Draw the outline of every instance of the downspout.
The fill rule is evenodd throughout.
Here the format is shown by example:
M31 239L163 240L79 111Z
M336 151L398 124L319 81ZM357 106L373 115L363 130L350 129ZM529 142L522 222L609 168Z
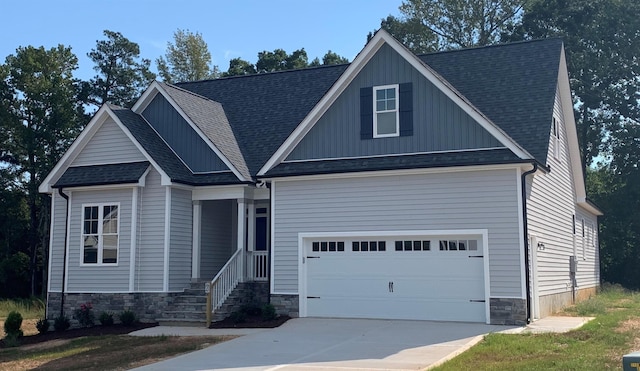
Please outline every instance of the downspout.
M527 209L526 192L527 188L526 179L527 176L534 173L538 170L538 166L537 162L532 162L532 169L521 174L522 209L524 244L524 256L526 296L526 311L527 323L531 323L531 295L530 272L530 262L529 256L530 250L528 234Z
M61 296L60 313L60 318L64 317L64 308L65 294L66 272L67 251L68 235L68 229L69 217L68 213L69 207L69 197L63 192L63 188L61 186L58 190L59 195L66 200L65 215L65 233L63 249L64 253L63 253L62 276Z
M269 181L268 183L264 183L269 190L269 209L268 207L269 214L267 219L268 221L268 225L267 227L269 232L268 235L269 237L267 243L268 248L267 261L267 284L268 288L267 303L270 304L271 302L271 257L273 246L271 246L271 241L273 236L271 235L272 231L272 226L273 220L272 216L274 211L272 206L275 206L271 202L273 195L273 190Z

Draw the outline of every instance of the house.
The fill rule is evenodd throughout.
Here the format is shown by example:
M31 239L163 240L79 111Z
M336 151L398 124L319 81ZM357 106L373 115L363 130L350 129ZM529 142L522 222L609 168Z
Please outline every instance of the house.
M215 311L241 287L291 316L409 319L519 324L548 315L568 304L594 294L599 284L597 216L602 214L586 197L563 43L556 38L416 56L381 29L350 64L175 84L154 82L131 109L103 105L40 187L41 192L52 194L52 207L47 316L54 319L63 308L67 315L82 302L91 301L97 311L132 309L143 319L178 318L190 291L212 290Z

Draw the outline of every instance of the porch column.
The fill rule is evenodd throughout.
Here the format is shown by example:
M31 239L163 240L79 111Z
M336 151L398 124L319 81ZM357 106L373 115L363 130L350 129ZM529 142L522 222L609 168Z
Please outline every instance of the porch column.
M244 199L237 199L237 250L242 251L239 256L240 276L240 282L245 282L245 242L246 220L246 204Z
M192 227L192 281L196 281L201 278L200 276L201 254L201 201L193 201L192 212L193 216Z
M247 200L247 208L248 212L247 219L247 251L254 251L255 243L255 208L253 200Z

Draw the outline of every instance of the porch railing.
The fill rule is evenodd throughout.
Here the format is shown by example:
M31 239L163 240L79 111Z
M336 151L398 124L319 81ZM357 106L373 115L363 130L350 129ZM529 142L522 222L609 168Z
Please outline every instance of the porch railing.
M230 294L240 281L242 273L242 267L241 250L237 250L211 281L205 289L207 292L207 327L210 326L212 315L215 310L219 309Z
M268 281L268 251L249 251L248 256L247 263L248 267L247 271L248 275L248 279L251 281Z

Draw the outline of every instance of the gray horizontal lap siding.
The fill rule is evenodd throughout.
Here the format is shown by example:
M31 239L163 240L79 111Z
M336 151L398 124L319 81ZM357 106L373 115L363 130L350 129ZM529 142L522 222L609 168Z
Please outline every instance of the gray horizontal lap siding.
M131 235L132 188L126 189L91 191L76 191L72 193L71 228L69 236L68 274L67 279L69 292L127 292L129 288L129 270ZM81 266L82 252L82 218L83 210L82 205L94 203L119 203L120 207L119 211L118 262L117 266L105 266L89 265Z
M127 136L113 120L108 119L97 131L73 162L71 166L83 166L101 164L106 164L144 161L148 160L144 156Z
M140 206L138 210L138 230L136 254L136 274L134 286L135 291L163 291L164 253L165 209L165 187L161 185L161 176L156 170L152 168L146 178L145 187L141 188L139 192Z
M65 224L67 208L67 201L55 192L52 194L53 204L54 207L52 212L53 222L53 226L51 231L52 239L50 257L50 291L61 291L62 285L62 277L65 242Z
M391 231L408 230L488 229L492 296L522 297L520 263L517 189L515 169L489 171L451 173L301 181L276 181L275 194L276 205L272 216L275 230L274 243L274 288L277 293L296 293L298 289L298 233L307 232Z
M178 291L184 289L189 285L191 277L192 229L192 200L191 191L173 188L171 190L171 215L169 263L169 291Z
M202 138L193 129L188 123L161 94L158 94L143 112L142 114L145 118L154 128L164 140L187 165L194 172L208 172L230 170Z
M236 248L233 243L233 222L234 208L235 204L233 200L221 200L217 201L202 201L202 208L201 231L201 278L209 280L213 278L229 259Z
M479 148L504 147L499 142L390 47L385 44L363 69L287 158L291 160L349 157L404 153L425 152ZM406 136L360 140L360 88L401 83L413 82L413 136Z

